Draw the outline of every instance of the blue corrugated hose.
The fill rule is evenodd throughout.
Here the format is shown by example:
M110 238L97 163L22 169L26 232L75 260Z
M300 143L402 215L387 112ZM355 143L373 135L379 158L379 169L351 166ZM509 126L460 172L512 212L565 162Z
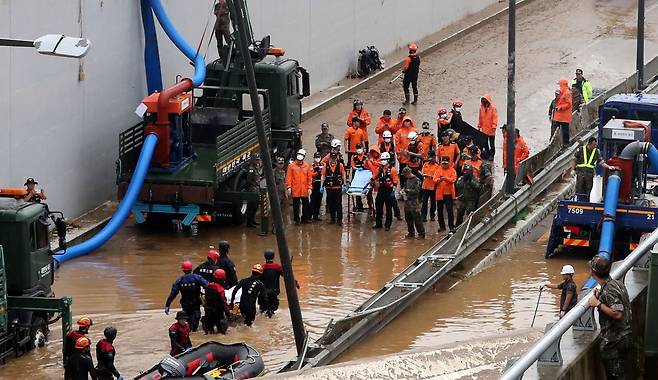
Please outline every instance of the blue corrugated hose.
M110 239L119 229L130 212L139 194L150 164L151 159L158 142L158 137L154 134L149 134L144 141L140 155L134 172L132 178L125 195L118 208L108 223L103 229L87 241L67 249L64 253L60 252L55 252L56 266L64 262L89 253L97 249Z
M161 73L158 44L156 30L151 6L149 0L141 0L141 6L142 20L144 31L144 42L145 40L144 53L145 71L147 82L148 94L151 94L156 91L162 91L163 87Z

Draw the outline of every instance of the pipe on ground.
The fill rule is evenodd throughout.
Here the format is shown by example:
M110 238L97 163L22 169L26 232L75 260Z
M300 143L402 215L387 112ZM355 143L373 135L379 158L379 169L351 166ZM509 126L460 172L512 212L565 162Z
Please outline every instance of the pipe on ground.
M130 212L139 194L150 164L151 158L158 142L158 137L154 134L149 134L145 139L142 148L134 173L125 195L117 210L109 221L101 231L88 240L72 247L63 252L55 252L56 267L63 262L85 255L97 249L110 239L119 229Z

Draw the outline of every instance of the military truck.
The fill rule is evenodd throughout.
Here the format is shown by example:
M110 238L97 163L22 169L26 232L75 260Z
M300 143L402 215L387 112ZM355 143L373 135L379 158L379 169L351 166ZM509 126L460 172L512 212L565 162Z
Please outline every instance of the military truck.
M255 121L244 72L244 64L233 43L224 47L223 60L217 60L207 65L205 85L170 100L168 111L170 119L170 147L164 160L152 161L137 200L132 209L134 220L138 223L165 218L172 221L175 230L188 229L194 235L198 232L198 222L213 222L219 220L230 220L237 224L242 222L248 201L260 201L262 207L268 205L266 192L245 192L246 169L253 154L259 151ZM251 38L250 54L255 64L255 72L266 131L271 143L271 154L290 159L295 151L301 147L301 99L310 93L308 72L295 60L283 58L284 50L270 46L269 36L257 42L253 38L253 33L249 30ZM133 175L145 135L145 126L154 123L158 93L153 93L144 102L148 109L144 121L121 133L119 139L119 158L117 162L117 181L119 198L123 199ZM168 144L161 139L158 144ZM263 215L268 207L263 207Z
M34 348L45 344L49 336L49 325L61 319L63 336L71 326L70 306L72 302L70 297L55 298L52 288L54 277L54 263L50 243L50 226L56 221L58 232L65 231L62 213L49 211L46 204L35 202L25 202L11 198L0 197L0 360L5 361L8 356L13 355L18 356Z

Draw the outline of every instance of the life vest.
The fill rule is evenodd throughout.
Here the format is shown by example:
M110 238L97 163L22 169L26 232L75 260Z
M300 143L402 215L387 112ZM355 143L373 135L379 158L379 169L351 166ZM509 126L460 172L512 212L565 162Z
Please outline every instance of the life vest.
M341 173L341 169L342 163L337 162L332 170L332 163L327 163L326 169L324 186L328 189L334 189L342 187L343 183L343 177Z
M579 168L591 169L593 170L595 169L594 162L597 151L596 147L592 150L590 155L588 157L586 145L585 147L584 145L582 148L583 159L583 163L577 165L576 167Z
M378 180L380 187L379 185L380 192L383 188L384 189L392 190L395 185L393 179L392 171L390 167L385 167L387 168L381 168L377 177L377 182Z
M416 168L420 167L422 163L422 159L418 157L412 156L410 154L409 159L408 166ZM420 152L420 146L419 148L420 143L417 141L409 144L407 149L409 152L419 154Z

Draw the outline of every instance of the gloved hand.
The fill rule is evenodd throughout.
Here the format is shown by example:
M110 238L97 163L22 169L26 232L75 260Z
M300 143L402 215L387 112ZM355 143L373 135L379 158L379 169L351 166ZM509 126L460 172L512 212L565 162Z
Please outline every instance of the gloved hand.
M165 314L168 315L169 315L170 309L170 307L166 306L164 309Z
M123 380L123 377L121 375L117 377L116 376L116 380Z
M320 188L320 193L324 193L325 189L324 185L323 187L322 185Z
M286 191L286 193L287 197L291 197L292 195L292 189L290 188L289 187Z
M347 193L348 191L348 187L347 185L343 185L342 187L342 191L343 193Z

